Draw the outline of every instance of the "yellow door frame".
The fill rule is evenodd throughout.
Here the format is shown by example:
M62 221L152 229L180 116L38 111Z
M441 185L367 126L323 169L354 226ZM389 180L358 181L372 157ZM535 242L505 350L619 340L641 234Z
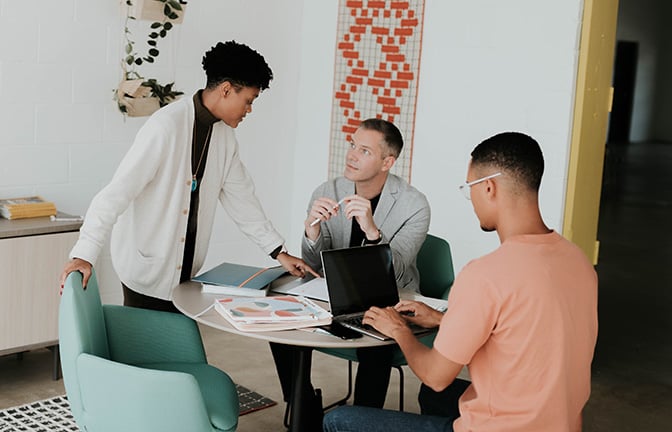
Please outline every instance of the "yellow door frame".
M612 77L618 9L618 0L585 0L581 33L573 122L563 223L562 234L580 247L593 262L597 264L599 249L597 233L608 118L613 94Z

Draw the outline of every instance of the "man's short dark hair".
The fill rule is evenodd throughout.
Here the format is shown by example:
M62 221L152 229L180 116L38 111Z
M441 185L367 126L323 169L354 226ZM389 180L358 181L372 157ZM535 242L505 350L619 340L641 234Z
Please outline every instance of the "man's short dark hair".
M363 120L359 127L368 130L374 130L379 132L383 135L383 139L387 146L390 153L397 159L403 147L403 140L400 130L392 123L383 119L373 118Z
M491 166L502 171L511 176L518 183L534 191L539 190L544 169L544 161L541 149L536 140L529 136L518 132L504 132L491 137L480 143L471 153L471 164L474 168Z
M201 62L207 78L206 88L214 88L226 80L236 87L255 87L265 91L273 77L272 71L261 54L244 44L233 41L220 42L205 53Z

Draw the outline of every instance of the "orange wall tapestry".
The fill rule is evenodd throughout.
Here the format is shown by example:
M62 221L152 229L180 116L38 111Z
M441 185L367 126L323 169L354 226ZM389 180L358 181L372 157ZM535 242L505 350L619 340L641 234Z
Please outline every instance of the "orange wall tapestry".
M424 8L424 0L394 1L376 0L340 0L339 8L331 130L331 138L329 158L329 178L342 175L345 156L350 138L362 120L373 116L393 122L401 131L404 138L404 148L392 171L410 182L414 125L421 51Z

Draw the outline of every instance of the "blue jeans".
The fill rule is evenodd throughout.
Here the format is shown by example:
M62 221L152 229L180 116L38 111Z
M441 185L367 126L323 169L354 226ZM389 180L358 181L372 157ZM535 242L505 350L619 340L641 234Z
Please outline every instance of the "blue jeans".
M415 414L411 413L357 406L342 406L326 414L323 423L324 432L341 432L404 431L443 432L453 432L453 425L454 418Z
M410 413L355 406L344 406L331 411L324 417L323 426L325 432L352 432L361 431L366 432L381 431L385 432L398 431L411 431L416 430L426 432L453 432L453 423L460 415L458 403L459 399L471 382L456 378L447 388L437 393L422 383L418 398L421 409L422 415Z

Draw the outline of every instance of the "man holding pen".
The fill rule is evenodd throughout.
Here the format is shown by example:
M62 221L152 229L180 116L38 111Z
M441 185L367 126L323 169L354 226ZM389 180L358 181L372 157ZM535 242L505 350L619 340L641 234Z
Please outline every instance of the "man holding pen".
M398 290L419 291L419 276L416 264L416 257L428 231L430 219L430 208L426 197L404 180L390 172L403 147L403 139L397 127L388 121L372 118L363 121L348 144L343 176L325 182L314 191L304 224L305 232L302 241L302 257L311 268L321 270L320 252L324 250L387 243L391 246ZM354 404L374 407L383 407L390 376L394 345L377 348L357 349L358 361L354 400ZM290 393L291 365L291 347L272 343L271 347L286 401ZM303 391L313 391L311 387Z

